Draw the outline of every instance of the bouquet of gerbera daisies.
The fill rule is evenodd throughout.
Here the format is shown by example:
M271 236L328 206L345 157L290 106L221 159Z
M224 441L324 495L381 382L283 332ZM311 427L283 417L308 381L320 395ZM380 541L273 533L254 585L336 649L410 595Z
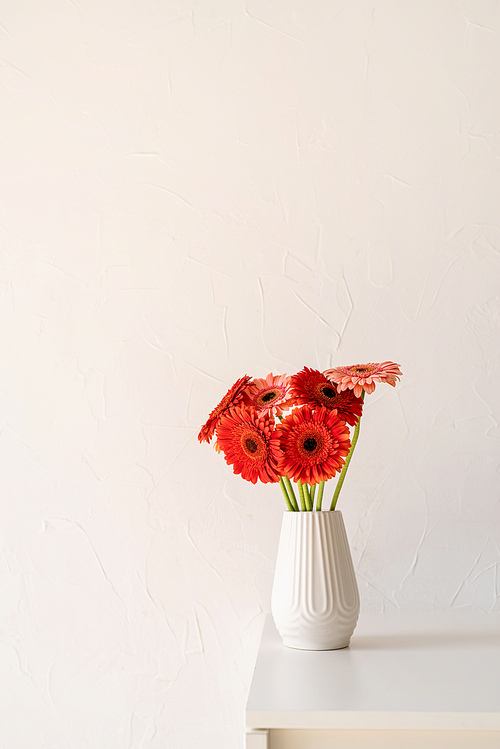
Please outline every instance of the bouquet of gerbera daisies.
M209 443L215 434L215 449L224 454L226 462L233 467L234 473L255 484L259 480L265 483L280 483L289 511L321 510L325 482L340 472L330 508L334 510L358 438L365 393L373 393L377 382L384 382L395 386L401 375L400 366L392 362L384 362L327 369L323 372L305 367L293 376L269 374L265 379L253 379L247 375L237 380L212 412L198 435L199 441ZM292 482L297 484L298 501ZM354 430L351 440L350 427Z

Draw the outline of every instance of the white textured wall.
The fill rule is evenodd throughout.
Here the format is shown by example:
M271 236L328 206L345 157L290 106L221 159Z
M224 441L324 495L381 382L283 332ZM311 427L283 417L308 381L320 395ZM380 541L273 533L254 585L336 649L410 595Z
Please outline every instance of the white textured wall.
M340 501L351 539L364 610L469 607L500 609L499 403L500 265L500 4L494 0L103 0L0 0L0 231L2 260L0 268L0 746L10 749L234 749L241 744L244 704L264 614L268 609L283 500L278 486L253 486L233 476L221 457L195 438L208 413L237 377L385 359L399 361L405 375L397 389L381 385L367 403L359 444Z

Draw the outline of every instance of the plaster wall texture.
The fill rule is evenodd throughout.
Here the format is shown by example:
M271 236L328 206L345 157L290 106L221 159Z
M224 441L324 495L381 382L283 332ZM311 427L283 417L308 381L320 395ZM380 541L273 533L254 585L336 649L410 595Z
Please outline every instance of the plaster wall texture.
M0 310L0 746L6 749L217 749L233 749L242 745L243 711L264 616L268 609L283 503L279 486L244 483L196 433L212 409L236 378L390 359L400 363L405 375L396 389L381 385L367 401L361 436L339 503L351 541L363 610L500 609L499 401L500 267L500 4L492 1L300 0L5 0L0 3L1 93Z

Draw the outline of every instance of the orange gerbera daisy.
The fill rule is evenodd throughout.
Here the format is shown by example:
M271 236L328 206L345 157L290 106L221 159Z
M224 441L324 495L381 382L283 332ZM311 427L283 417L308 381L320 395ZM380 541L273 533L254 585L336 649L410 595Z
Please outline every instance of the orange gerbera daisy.
M337 386L318 370L305 367L300 372L291 377L290 392L294 398L296 404L304 404L314 408L318 406L323 406L330 409L336 409L341 419L354 426L362 414L363 402L361 398L357 398L350 390L344 393L338 392Z
M339 392L349 389L354 391L355 396L361 396L363 390L369 394L374 391L377 382L386 382L394 387L401 376L400 365L387 361L382 363L372 363L343 366L331 369L325 370L324 374L331 380L337 384Z
M265 412L271 415L282 414L283 410L287 410L295 402L289 395L290 378L286 375L281 375L275 376L271 373L265 379L259 378L252 381L246 391L244 397L245 403L254 408L260 412Z
M275 429L274 419L263 413L259 413L254 409L241 406L228 409L221 417L216 429L217 443L217 448L224 453L226 462L233 467L233 471L254 484L259 480L265 483L275 483L279 481L280 475L277 470L277 461L280 455L280 444Z
M278 463L278 469L281 474L296 481L313 484L328 480L341 470L351 445L348 427L335 411L322 406L313 410L306 405L293 411L278 424L276 430L279 436L282 454Z
M201 429L198 435L198 439L200 443L204 441L209 443L215 431L218 422L222 414L230 407L236 405L242 401L244 391L251 379L247 374L245 376L237 380L229 390L216 407L211 413L207 421Z

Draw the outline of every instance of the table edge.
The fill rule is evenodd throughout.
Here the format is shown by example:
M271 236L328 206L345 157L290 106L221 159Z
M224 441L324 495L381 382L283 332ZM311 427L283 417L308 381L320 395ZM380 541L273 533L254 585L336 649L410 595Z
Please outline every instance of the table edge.
M301 729L376 730L401 730L492 731L500 731L500 712L488 713L468 713L458 712L454 713L404 712L393 713L387 712L357 711L281 711L247 710L245 714L245 725L249 728L288 729Z

